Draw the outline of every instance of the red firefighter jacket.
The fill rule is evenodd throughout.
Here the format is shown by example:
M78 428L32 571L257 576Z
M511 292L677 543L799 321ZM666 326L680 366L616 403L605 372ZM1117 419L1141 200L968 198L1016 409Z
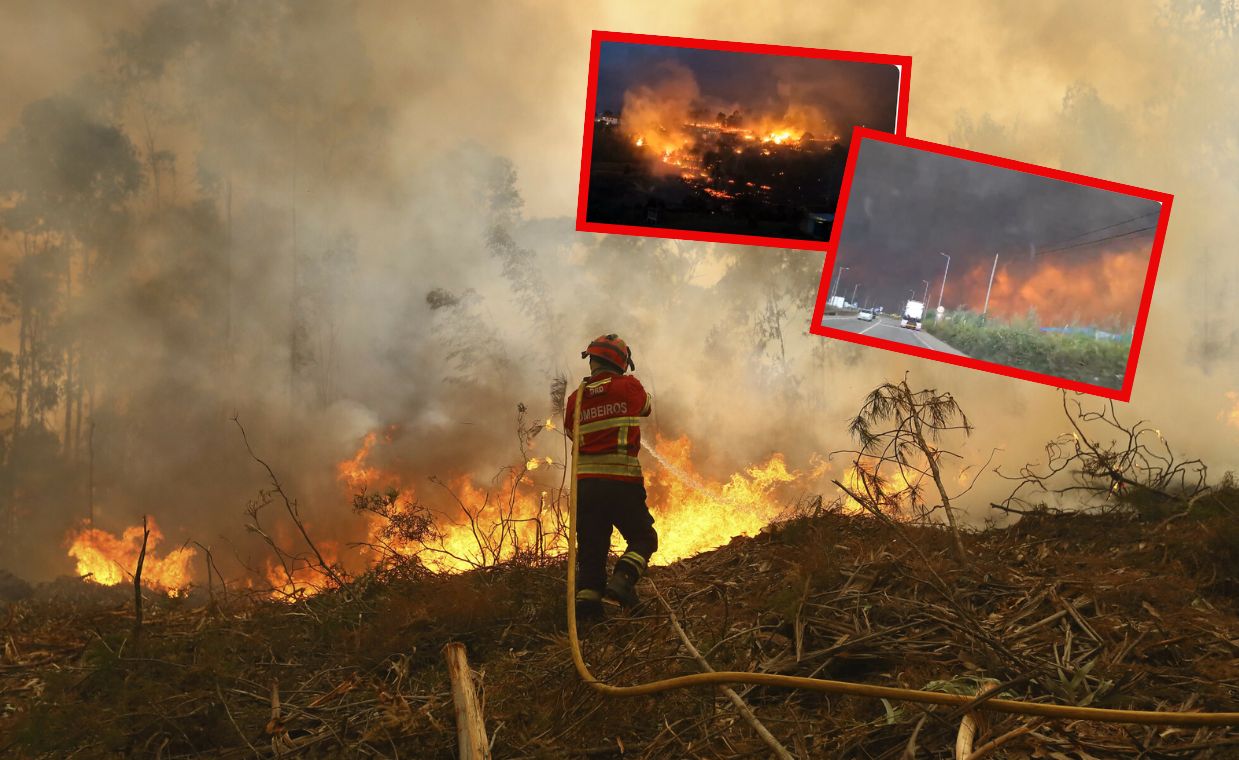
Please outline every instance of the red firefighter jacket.
M640 418L650 415L653 400L635 377L604 370L595 373L586 380L580 418L582 435L578 471L578 478L599 478L643 482L643 476L637 456L640 449ZM565 431L573 436L573 417L577 402L577 391L573 390L565 406Z

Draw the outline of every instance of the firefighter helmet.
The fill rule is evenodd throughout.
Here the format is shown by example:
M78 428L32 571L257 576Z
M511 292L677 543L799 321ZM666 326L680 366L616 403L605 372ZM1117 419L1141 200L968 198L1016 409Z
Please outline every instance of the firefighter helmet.
M614 367L622 373L629 369L635 370L631 350L624 341L615 334L609 334L598 337L590 343L587 349L581 353L581 358L594 357L599 359Z

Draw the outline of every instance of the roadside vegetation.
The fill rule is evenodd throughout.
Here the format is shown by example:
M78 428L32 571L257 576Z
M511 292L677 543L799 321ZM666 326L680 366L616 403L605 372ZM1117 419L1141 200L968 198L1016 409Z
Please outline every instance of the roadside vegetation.
M1086 334L1042 333L1034 318L1006 322L965 312L956 312L947 314L941 321L928 316L923 325L927 331L971 357L1082 382L1114 388L1121 387L1130 349L1130 342L1096 338Z

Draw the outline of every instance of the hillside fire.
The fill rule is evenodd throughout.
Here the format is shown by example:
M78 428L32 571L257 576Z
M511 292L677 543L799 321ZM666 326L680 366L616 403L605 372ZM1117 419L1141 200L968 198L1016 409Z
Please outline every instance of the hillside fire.
M385 521L371 518L368 543L407 556L418 556L430 567L441 572L459 572L508 560L532 549L554 557L566 553L564 467L551 456L532 457L521 466L507 471L506 478L485 488L466 475L435 481L435 490L422 492L421 500L413 492L417 476L386 471L368 462L375 438L368 434L355 454L346 461L368 473L366 481L341 476L342 495L352 499L356 490L384 484L401 492L407 510L419 501L434 502L435 532L423 542L394 543L381 536ZM661 563L672 562L723 544L737 536L754 534L789 508L788 486L810 488L829 467L822 463L810 471L789 470L782 454L775 453L764 462L750 466L720 481L703 478L694 466L692 442L685 436L673 439L657 438L645 451L658 462L649 469L649 503L662 537L657 559Z

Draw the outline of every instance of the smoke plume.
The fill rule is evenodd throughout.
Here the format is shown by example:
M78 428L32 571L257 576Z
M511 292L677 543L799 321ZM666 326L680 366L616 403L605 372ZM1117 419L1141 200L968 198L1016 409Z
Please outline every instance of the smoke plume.
M454 504L429 477L487 485L503 466L519 464L518 403L537 421L552 417L547 389L556 374L581 375L580 347L597 334L616 331L634 346L639 376L658 401L647 436L690 437L696 469L720 480L779 451L795 471L846 445L844 423L871 387L910 371L912 384L952 390L979 432L960 452L977 463L999 446L1003 465L1024 463L1063 427L1054 390L808 335L822 254L575 233L572 229L590 29L605 28L909 54L916 60L909 133L1174 193L1177 199L1130 413L1160 422L1167 439L1220 470L1235 466L1231 412L1239 344L1233 313L1233 228L1218 210L1236 205L1236 157L1226 141L1237 111L1233 17L1172 4L1145 12L1056 4L998 10L981 3L914 13L902 5L828 14L809 3L776 16L755 5L632 3L597 11L573 4L415 5L151 0L112 7L104 19L90 2L7 6L0 14L4 102L0 106L0 254L5 264L2 340L4 501L14 515L3 563L33 578L72 571L64 536L86 519L115 535L153 514L164 536L161 552L197 539L233 569L264 563L262 544L242 530L246 504L270 484L240 442L235 415L316 534L341 548L364 536L337 468L378 430L370 465L403 472L418 498L449 513ZM1199 302L1215 304L1219 317L1186 325L1176 316ZM530 453L562 461L562 440L545 431ZM797 83L773 92L788 102L811 102ZM832 492L824 477L794 485L803 492ZM669 72L673 90L692 98L691 82ZM974 490L978 520L988 494ZM533 473L556 483L555 468Z

